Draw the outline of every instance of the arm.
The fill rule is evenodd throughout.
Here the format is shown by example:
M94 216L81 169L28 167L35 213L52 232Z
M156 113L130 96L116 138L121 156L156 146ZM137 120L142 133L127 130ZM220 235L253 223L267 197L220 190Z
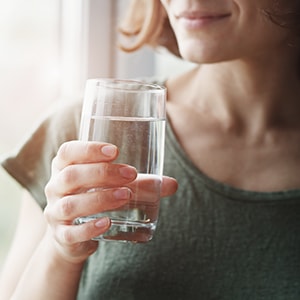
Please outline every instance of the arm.
M8 256L4 267L1 274L0 285L0 299L6 300L11 299L75 299L76 295L77 287L81 272L82 264L67 264L55 255L55 251L51 246L51 238L46 231L47 226L42 211L28 193L24 193L16 233Z
M123 205L129 201L131 194L126 186L137 177L136 171L133 167L112 163L118 155L117 149L105 148L106 144L93 142L87 143L75 141L66 143L60 148L52 164L52 176L45 189L48 203L44 213L46 222L44 221L42 212L37 207L33 208L35 204L27 199L24 203L19 224L20 228L3 274L0 293L1 299L60 300L76 299L81 273L86 259L97 250L98 242L90 239L104 233L110 227L110 220L105 217L80 225L74 225L73 220L78 217L116 208ZM176 190L177 184L174 179L165 176L162 187L162 196L172 195ZM97 189L92 192L87 193L88 190L105 185L105 189ZM15 271L15 260L20 257L18 264L17 271Z
M9 299L15 288L24 270L29 259L39 243L45 232L46 225L41 208L37 204L25 190L21 200L21 206L18 218L17 226L13 241L8 255L6 258L5 263L1 271L0 282L0 299Z
M78 226L72 225L73 215L63 217L57 212L65 209L60 210L60 204L63 203L64 195L69 192L67 183L57 183L57 178L61 179L65 175L61 175L70 162L65 160L58 155L55 160L59 166L57 169L54 162L52 176L49 183L49 193L46 219L42 211L31 197L27 193L23 200L18 225L13 244L7 259L5 267L3 270L0 285L0 299L20 299L24 300L29 299L65 299L75 299L83 266L87 258L91 254L97 249L98 243L90 240L94 236L101 234L107 230L110 224L107 218L103 224L86 224L89 226ZM65 232L70 232L69 236L74 235L75 239L71 241ZM77 148L75 144L75 147L71 147L70 151ZM79 178L79 183L75 180L77 184L81 184ZM70 218L69 222L64 219ZM81 230L77 241L76 238ZM101 160L101 156L96 158Z

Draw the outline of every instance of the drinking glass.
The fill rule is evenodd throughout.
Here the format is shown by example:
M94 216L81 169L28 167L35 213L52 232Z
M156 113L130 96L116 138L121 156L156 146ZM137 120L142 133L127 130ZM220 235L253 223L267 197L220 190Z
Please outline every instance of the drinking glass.
M138 173L137 179L128 185L132 192L132 196L128 204L116 209L89 216L84 216L77 219L75 223L80 224L104 216L111 217L111 228L105 233L95 239L102 240L114 240L128 242L146 242L151 240L157 225L160 199L160 192L163 170L166 112L166 89L158 85L131 80L111 79L88 79L86 85L82 114L79 139L83 141L97 141L110 143L116 145L120 152L114 163L128 164L135 167Z

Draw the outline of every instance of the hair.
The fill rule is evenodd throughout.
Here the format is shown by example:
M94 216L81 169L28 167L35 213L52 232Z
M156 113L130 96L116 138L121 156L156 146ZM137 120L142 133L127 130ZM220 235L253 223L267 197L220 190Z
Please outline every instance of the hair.
M274 0L273 3L272 8L268 10L263 10L263 13L275 24L290 31L298 40L300 37L300 2L297 0L293 0L294 3L289 3L292 1L288 1L288 7L284 7L287 5L283 2L288 0Z
M180 57L176 38L164 8L159 0L131 0L129 7L124 19L119 28L119 31L125 42L120 43L119 47L126 52L132 52L139 49L145 45L148 45L154 47L161 46L167 49L172 53Z
M127 13L119 28L119 31L125 42L120 43L119 47L126 52L132 52L139 49L145 45L153 47L161 46L167 49L176 56L180 56L176 38L164 8L160 1L161 0L131 0ZM290 31L297 39L300 38L300 2L298 1L285 10L281 7L287 5L280 2L288 0L274 0L271 10L263 10L262 13L274 23L277 25Z

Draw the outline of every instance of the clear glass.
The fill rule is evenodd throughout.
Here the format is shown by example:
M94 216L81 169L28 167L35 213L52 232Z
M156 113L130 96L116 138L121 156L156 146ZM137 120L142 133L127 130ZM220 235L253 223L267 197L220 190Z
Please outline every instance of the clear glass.
M165 88L154 84L150 84L129 80L105 79L89 79L86 85L79 139L85 141L98 141L111 143L119 147L119 156L115 162L128 164L135 167L138 172L138 177L130 186L133 196L129 203L116 210L105 212L90 216L84 216L76 220L77 225L102 216L110 216L112 223L111 228L103 235L96 238L102 240L111 240L135 242L146 242L152 239L157 224L159 208L160 192L163 169L165 134L166 110L165 112L166 92Z

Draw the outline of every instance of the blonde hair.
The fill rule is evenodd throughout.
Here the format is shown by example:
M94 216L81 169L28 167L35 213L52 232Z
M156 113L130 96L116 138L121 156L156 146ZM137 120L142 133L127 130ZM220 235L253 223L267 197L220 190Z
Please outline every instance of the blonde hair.
M132 52L139 49L145 45L148 45L152 47L162 46L168 49L172 53L178 56L180 56L175 36L168 19L164 8L159 0L131 0L128 10L123 21L119 27L119 32L121 33L122 41L119 45L122 50L126 52Z

